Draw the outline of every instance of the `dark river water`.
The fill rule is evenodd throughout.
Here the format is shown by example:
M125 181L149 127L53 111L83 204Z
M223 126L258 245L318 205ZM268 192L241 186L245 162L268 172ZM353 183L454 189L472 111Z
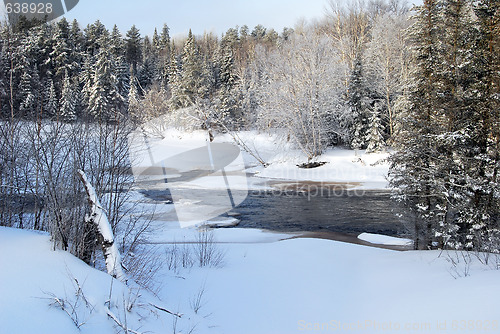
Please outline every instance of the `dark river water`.
M400 236L405 234L405 228L396 215L397 205L390 198L389 191L345 191L311 196L307 193L297 193L277 194L273 192L250 192L246 200L232 211L241 214L236 217L240 220L239 227L258 228L278 231L293 232L334 232L350 234L358 234L364 232L375 233L393 236Z
M248 195L244 201L231 210L229 214L240 220L238 227L249 228L256 228L284 232L332 232L353 235L357 235L364 232L382 234L392 236L404 236L406 231L402 223L396 215L398 208L397 204L391 200L389 191L379 190L349 190L339 187L330 188L327 192L322 190L306 191L292 187L284 191L280 189L273 191L249 191ZM218 199L227 196L227 192L221 191L205 191L185 190L177 193L182 198L195 199L198 204L209 204L217 203ZM158 201L164 201L171 198L168 191L144 191L145 196Z

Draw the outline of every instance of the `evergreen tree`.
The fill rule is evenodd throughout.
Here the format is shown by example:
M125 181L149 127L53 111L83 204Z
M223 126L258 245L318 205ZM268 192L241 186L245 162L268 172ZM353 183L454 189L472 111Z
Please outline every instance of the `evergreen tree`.
M137 73L138 64L140 64L142 59L141 37L138 29L133 25L130 30L126 34L126 58L127 62L133 66L134 74Z
M435 74L441 72L441 59L442 53L440 39L442 35L442 4L435 0L424 0L424 4L416 8L417 14L410 30L410 37L413 45L415 68L412 74L413 85L409 89L409 104L408 117L402 120L404 130L401 134L400 141L400 150L391 156L391 185L397 189L395 198L405 204L413 217L415 245L416 249L425 249L433 246L436 240L435 231L443 223L443 219L446 215L446 200L443 196L444 191L442 182L436 178L441 162L440 157L436 149L436 139L440 133L440 126L442 118L442 111L439 98L442 86Z
M109 42L109 32L103 24L98 20L92 24L87 26L84 31L85 35L86 45L86 49L87 53L91 56L96 56L101 48L103 47L107 48L109 46L107 44L103 44L103 40Z
M168 86L171 94L170 103L172 109L176 109L183 106L182 98L181 83L181 77L179 68L180 68L178 60L176 56L175 47L173 42L170 57L170 61L168 78L169 78L168 82Z
M371 115L369 121L367 136L366 138L367 146L366 152L369 153L382 151L385 145L383 136L384 128L382 124L381 115L381 105L379 102L375 102L373 108L372 106Z
M234 58L232 46L237 42L237 32L236 35L232 34L226 34L222 40L218 49L216 62L218 66L216 86L218 88L216 101L218 117L226 122L228 126L238 127L238 123L241 123L242 118L236 97L235 87L237 83L237 79L234 68Z
M47 115L51 117L53 117L57 115L59 110L58 105L58 100L56 95L56 91L54 83L55 82L51 79L50 78L48 84L47 89L45 95L45 103L44 110Z
M207 81L207 73L197 47L194 36L190 30L186 41L184 45L182 57L182 65L181 78L179 90L180 96L178 97L182 106L188 106L193 104L197 98L206 98L208 89L206 79Z
M116 68L109 51L105 48L101 48L97 57L96 63L93 70L93 84L90 92L88 110L90 115L99 120L107 120L115 118L122 109L123 111L124 101L118 90L118 84L115 72ZM104 44L105 44L105 41L100 41Z
M251 36L257 41L259 42L263 40L266 34L267 30L263 25L259 24L258 25L254 27L253 31L251 32Z
M68 21L63 17L56 25L53 48L50 54L50 58L53 64L54 72L54 80L59 84L62 80L65 72L73 70L73 65L71 57L72 52L70 48L69 40L70 32L70 27Z
M163 27L159 42L160 42L160 47L164 50L166 50L170 48L170 43L171 41L169 33L169 28L167 24L164 24Z
M123 40L120 32L116 24L115 24L111 32L110 49L111 54L116 57L124 57L125 48L125 44Z
M362 61L359 59L355 64L350 81L348 94L349 104L354 123L351 126L351 147L354 149L366 149L367 141L368 124L370 116L370 109L369 111L370 104L369 93L363 71Z
M155 28L152 39L152 45L153 53L157 56L159 56L161 52L162 48L162 46L160 42L160 38L158 34L157 29Z
M19 110L20 110L22 116L26 117L30 117L34 115L36 108L37 103L33 88L32 81L32 76L31 71L27 71L22 74L20 83L19 88L20 98L19 96L20 104Z
M132 65L130 68L130 78L129 87L130 85L129 93L127 98L128 112L129 116L136 122L141 122L142 120L140 115L139 104L139 96L137 86L137 80L134 75L133 72Z
M85 57L84 62L82 66L82 71L79 77L80 86L82 87L81 98L82 105L83 109L88 110L89 105L90 97L92 93L92 88L94 84L94 79L92 61L93 57L87 54Z
M71 122L76 120L77 116L76 107L77 107L76 102L77 98L76 97L74 84L70 80L69 76L68 71L66 71L64 77L61 95L60 106L59 114L62 120L67 122Z

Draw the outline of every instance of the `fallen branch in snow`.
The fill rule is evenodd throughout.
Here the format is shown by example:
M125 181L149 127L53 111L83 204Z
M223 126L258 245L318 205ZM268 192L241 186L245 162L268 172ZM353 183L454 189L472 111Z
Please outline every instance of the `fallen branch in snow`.
M179 318L180 318L184 315L183 314L177 313L175 313L164 308L159 306L152 303L150 303L148 304L155 308L159 310L175 316Z
M85 173L81 170L78 170L77 172L88 196L88 201L91 208L91 213L85 217L87 223L95 225L102 238L102 247L108 274L116 278L126 284L126 276L122 270L121 257L114 240L112 229L106 214L100 203L94 188L87 178Z
M142 333L128 328L123 324L121 322L117 317L117 316L113 314L109 308L105 308L107 315L121 328L126 332L124 333L142 334Z

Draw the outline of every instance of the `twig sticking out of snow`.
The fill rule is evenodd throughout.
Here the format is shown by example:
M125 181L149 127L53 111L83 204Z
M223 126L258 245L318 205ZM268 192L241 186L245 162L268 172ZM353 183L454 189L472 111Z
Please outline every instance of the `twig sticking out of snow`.
M159 306L152 303L150 303L148 304L155 308L159 310L175 316L176 317L180 318L184 315L180 313L175 313L164 308Z
M102 238L102 245L107 271L110 275L116 278L122 282L126 283L126 277L121 266L121 257L114 240L112 229L106 214L103 209L97 196L94 188L87 178L85 173L81 170L78 170L77 172L88 196L88 201L91 208L91 213L86 218L86 222L95 225Z
M142 333L128 328L123 324L121 322L116 315L113 314L109 308L106 308L107 315L121 328L126 332L124 333L142 334Z

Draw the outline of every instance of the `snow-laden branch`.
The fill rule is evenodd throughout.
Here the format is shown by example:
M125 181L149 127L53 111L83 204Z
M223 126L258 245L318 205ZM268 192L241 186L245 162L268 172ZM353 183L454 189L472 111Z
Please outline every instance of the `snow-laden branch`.
M102 247L105 259L107 272L112 276L125 283L126 281L126 277L122 269L121 258L120 254L114 240L112 229L106 214L103 209L98 198L95 190L91 183L88 180L86 175L82 170L78 170L77 172L83 184L88 197L88 201L91 208L91 213L86 218L86 222L95 225L102 238Z

